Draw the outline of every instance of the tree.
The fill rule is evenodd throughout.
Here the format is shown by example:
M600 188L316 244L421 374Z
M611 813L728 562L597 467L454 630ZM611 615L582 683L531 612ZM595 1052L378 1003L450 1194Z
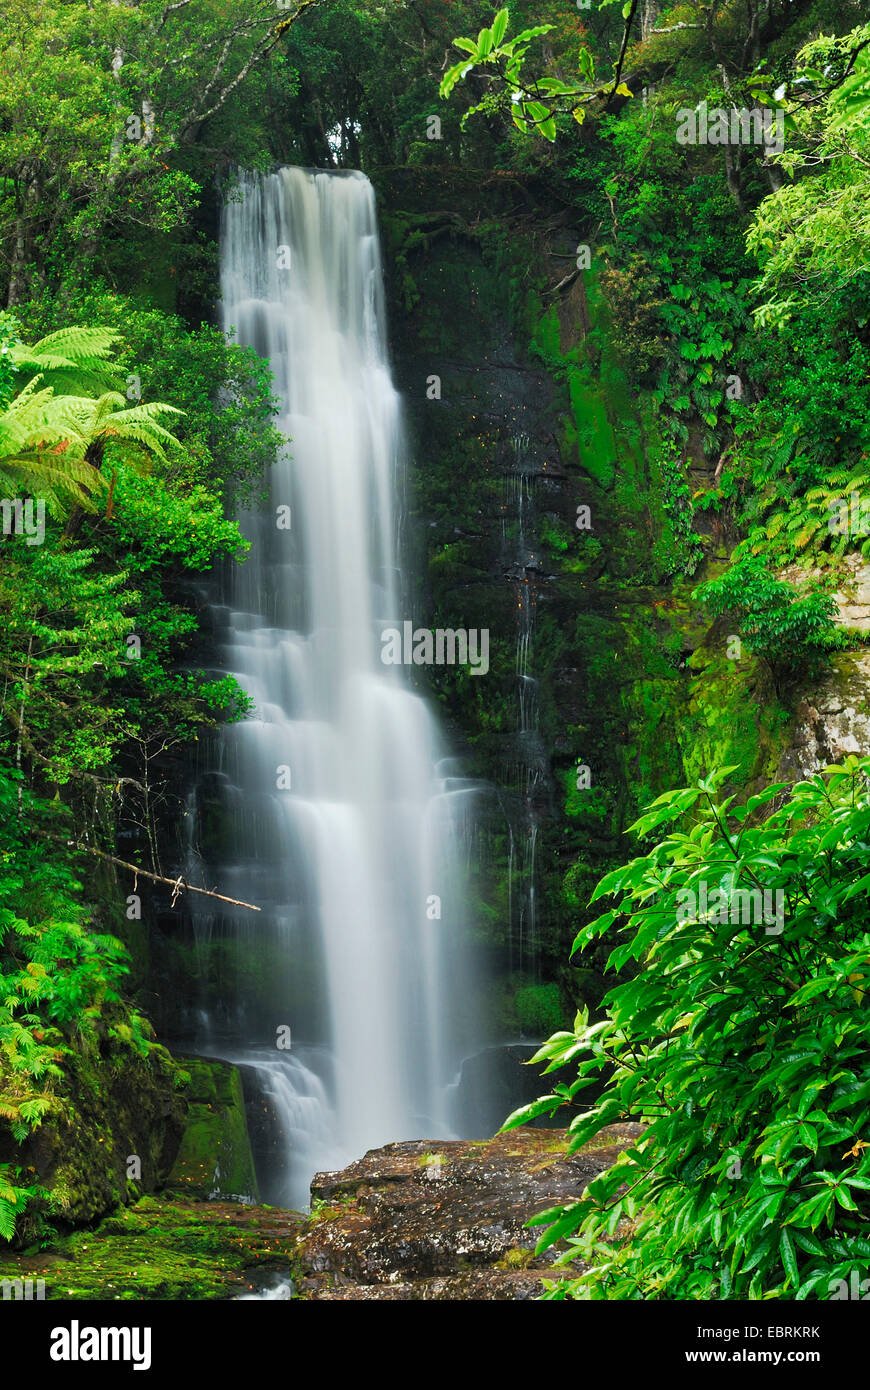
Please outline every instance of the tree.
M746 242L763 269L757 287L764 300L755 312L760 324L784 327L798 306L808 303L821 312L835 294L870 272L870 24L839 37L825 36L813 40L797 53L790 93L780 102L788 111L792 139L780 162L795 181L786 183L759 205Z
M93 470L84 460L86 441L78 432L77 424L69 408L69 398L57 398L49 386L38 391L32 382L0 412L0 487L14 498L20 489L41 494L53 515L62 515L71 504L90 509L93 505L90 494L94 486Z
M62 255L65 272L76 257L94 260L105 237L158 236L182 225L197 203L201 185L190 169L190 153L204 130L281 43L284 35L317 0L293 0L278 10L273 0L145 0L140 4L95 0L8 0L0 16L0 235L9 271L7 304L14 307L47 280L52 259Z
M17 339L9 350L13 368L12 388L24 387L0 414L0 485L15 490L19 485L42 494L53 515L62 515L68 506L94 510L91 493L108 485L100 470L108 447L115 458L144 467L152 458L166 462L166 450L180 447L174 436L160 423L160 416L181 414L177 408L161 402L143 403L130 407L119 391L100 389L121 379L119 370L111 355L119 336L106 328L72 328L57 331L28 348ZM94 387L102 392L95 399L86 393ZM66 388L68 394L56 395L57 387Z

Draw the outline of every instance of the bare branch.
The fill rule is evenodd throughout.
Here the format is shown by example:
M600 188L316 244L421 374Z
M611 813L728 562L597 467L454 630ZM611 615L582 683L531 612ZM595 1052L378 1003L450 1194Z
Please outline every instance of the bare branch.
M193 892L253 911L262 911L260 907L216 892L195 886L183 880L180 876L175 879L156 874L93 847L81 844L77 841L64 840L61 836L49 835L48 838L73 846L77 851L95 856L116 866L124 868L135 875L170 886L174 891L173 904L180 891Z

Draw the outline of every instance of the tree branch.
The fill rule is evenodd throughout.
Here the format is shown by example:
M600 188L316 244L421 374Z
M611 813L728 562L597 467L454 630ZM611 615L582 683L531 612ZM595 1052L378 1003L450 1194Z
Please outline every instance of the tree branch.
M182 125L178 135L178 142L182 143L189 139L192 133L207 120L221 110L228 98L245 79L250 71L266 57L277 45L284 34L306 9L319 2L319 0L298 0L296 8L290 17L282 21L272 30L270 38L253 51L248 59L233 79L221 90L215 102L206 110L197 110L188 116ZM220 58L216 69L200 100L201 102L213 88L225 60L226 48Z
M632 6L625 23L623 38L614 76L612 88L604 106L608 107L620 83L622 69L628 46L630 34L636 12L639 4L639 0L632 0Z
M55 835L48 835L48 838L73 846L77 851L97 857L116 866L124 868L136 876L141 876L153 881L170 886L175 890L172 904L180 891L193 892L253 911L261 911L261 907L213 891L198 887L184 881L181 876L173 879L147 871L133 864L90 846Z

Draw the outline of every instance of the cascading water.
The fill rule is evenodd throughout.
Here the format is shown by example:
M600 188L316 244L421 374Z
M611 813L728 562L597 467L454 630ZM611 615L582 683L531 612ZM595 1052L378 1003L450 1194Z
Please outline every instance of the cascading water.
M537 974L538 964L535 863L538 831L538 798L546 779L546 759L538 728L538 681L530 672L535 610L537 601L536 580L539 563L533 535L533 490L538 467L530 456L530 437L519 432L512 439L513 469L505 477L502 534L502 552L506 572L516 594L516 651L517 707L516 762L507 772L521 798L516 815L508 815L509 851L510 968Z
M278 1016L253 1018L244 998L210 998L197 1047L256 1068L286 1140L286 1172L275 1188L281 1200L302 1204L314 1169L335 1166L389 1140L449 1135L445 1085L462 1049L453 1024L464 970L460 957L461 886L453 828L467 811L468 788L448 776L433 718L396 669L381 663L381 633L406 619L397 546L403 443L400 403L387 365L382 284L373 190L364 175L287 169L267 176L246 175L223 210L221 277L224 327L270 362L289 450L272 468L269 502L240 518L252 548L216 618L223 631L224 664L255 700L253 716L223 730L219 767L201 779L191 823L202 821L203 785L221 802L229 827L222 863L208 862L222 892L263 908L234 918L196 907L193 927L201 938L226 938L242 958L274 960L284 1004ZM292 1043L289 1057L275 1043L282 1028Z

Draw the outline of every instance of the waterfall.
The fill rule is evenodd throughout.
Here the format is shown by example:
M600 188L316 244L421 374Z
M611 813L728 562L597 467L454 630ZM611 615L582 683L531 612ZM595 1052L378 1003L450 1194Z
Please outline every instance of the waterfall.
M505 475L502 514L502 562L515 596L516 634L517 726L513 761L505 772L516 796L508 818L509 852L508 872L509 902L508 906L510 967L536 975L539 967L536 910L536 858L539 809L538 800L546 780L546 757L538 727L538 679L530 673L540 562L534 537L534 490L537 466L531 455L529 436L518 432L511 440L512 470Z
M222 209L221 284L224 329L269 360L287 447L273 466L266 496L239 517L252 548L216 612L225 669L234 673L256 703L252 716L222 730L217 764L200 783L193 820L202 819L206 783L228 819L223 862L207 864L225 894L261 905L262 913L215 916L210 907L195 909L194 927L200 937L226 939L236 952L236 980L258 960L267 960L285 1004L276 1015L257 1017L242 998L210 997L199 1047L260 1068L265 1093L277 1096L292 1180L276 1186L300 1204L315 1167L334 1167L390 1140L450 1136L445 1090L462 1049L455 1031L465 972L461 954L461 876L455 829L467 814L469 787L454 776L427 705L397 668L381 663L381 632L408 619L399 549L404 445L400 402L388 367L381 268L373 189L364 175L287 168L269 175L244 175Z

